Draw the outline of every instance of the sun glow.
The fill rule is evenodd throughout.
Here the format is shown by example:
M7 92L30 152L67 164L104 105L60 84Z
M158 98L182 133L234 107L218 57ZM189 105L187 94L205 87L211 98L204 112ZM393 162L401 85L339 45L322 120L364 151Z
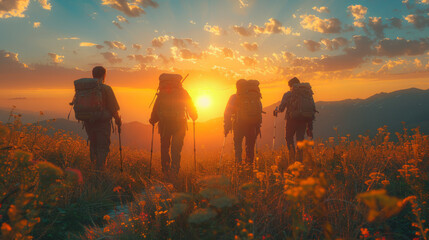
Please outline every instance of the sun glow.
M206 95L202 95L204 96L200 96L197 100L197 107L200 108L206 108L210 107L212 102L210 97Z

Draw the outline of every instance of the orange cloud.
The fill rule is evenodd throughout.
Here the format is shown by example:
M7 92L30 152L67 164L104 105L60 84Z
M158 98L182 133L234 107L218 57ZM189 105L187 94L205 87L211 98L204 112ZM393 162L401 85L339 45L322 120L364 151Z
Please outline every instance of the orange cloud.
M361 5L351 5L347 7L348 11L351 13L355 20L357 20L364 19L367 12L368 8Z
M314 52L320 50L321 46L322 45L318 42L311 40L304 40L304 45L307 49L308 50L312 52Z
M48 53L48 55L51 59L51 61L55 64L59 64L63 62L64 60L64 56L53 53Z
M0 18L21 17L26 17L24 13L27 9L29 5L30 0L3 0L0 4ZM48 0L39 0L39 4L41 5L43 9L47 10L51 10L51 6Z
M257 51L259 46L258 45L256 42L251 43L245 42L240 45L246 49L246 50L251 51Z
M41 25L41 23L39 22L34 22L33 24L33 28L35 28L35 29L40 27Z
M142 47L142 45L138 44L133 44L132 47L133 48L137 50L140 50Z
M217 26L216 25L212 26L207 23L206 23L204 27L204 30L218 36L226 33L221 27Z
M256 58L252 57L245 56L241 56L238 60L244 65L249 67L253 67L257 65L259 62Z
M299 17L303 20L300 23L303 28L306 29L322 33L339 33L341 30L341 24L340 20L336 18L324 19L318 18L317 16L313 15L302 15Z
M113 49L117 48L115 49L125 50L127 49L126 45L118 41L104 41L104 43L110 48L108 49Z
M338 37L331 40L329 39L321 39L321 41L320 42L325 45L326 49L331 51L333 50L337 50L339 47L344 46L348 44L348 40L342 37Z
M427 17L421 15L411 14L405 17L404 17L407 22L413 24L416 28L421 29L426 27L429 26L429 16Z
M320 13L330 13L330 9L329 11L328 7L322 6L318 8L319 7L314 6L312 9Z
M102 5L106 5L117 10L122 12L126 15L130 17L137 17L141 15L141 14L145 14L145 12L144 8L149 6L155 8L159 7L158 3L152 0L102 0Z
M100 54L108 61L108 62L112 64L121 63L122 61L122 59L118 57L118 55L116 53L112 52L104 52Z
M167 35L163 35L165 36L160 36L156 38L153 39L151 43L152 43L152 46L158 48L162 47L164 43L170 39L171 38Z

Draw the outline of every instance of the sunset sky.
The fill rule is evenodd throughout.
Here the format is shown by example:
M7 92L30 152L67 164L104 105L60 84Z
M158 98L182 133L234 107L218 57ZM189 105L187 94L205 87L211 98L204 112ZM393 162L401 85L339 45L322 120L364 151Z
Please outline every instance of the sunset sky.
M147 122L150 111L149 106L157 87L159 74L163 72L174 72L189 76L184 85L196 102L200 99L199 110L202 121L221 116L229 96L235 92L235 81L241 78L258 79L261 83L264 107L280 100L287 87L287 80L294 76L312 84L316 101L342 100L348 98L364 98L382 91L386 92L413 87L429 89L429 0L332 0L328 1L255 0L25 0L0 0L0 108L8 108L15 104L21 110L50 111L66 116L73 93L73 80L83 77L89 77L91 68L100 64L108 69L106 83L112 86L118 98L124 120Z

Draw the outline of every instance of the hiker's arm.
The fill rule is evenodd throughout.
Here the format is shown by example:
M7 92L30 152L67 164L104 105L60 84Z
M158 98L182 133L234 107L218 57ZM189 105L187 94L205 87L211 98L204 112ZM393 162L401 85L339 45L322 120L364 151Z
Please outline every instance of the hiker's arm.
M120 108L114 93L111 87L109 86L104 89L106 89L105 93L106 93L107 106L108 110L111 114L114 119L115 119L115 123L119 126L121 126L122 122L121 123L121 118L119 114L119 112Z
M287 103L290 95L290 92L288 92L284 94L278 110L280 112L284 112L285 108L287 107Z
M149 120L149 122L153 125L159 121L158 110L159 103L158 102L158 98L156 98L152 111L151 116Z
M232 95L228 101L227 105L225 109L224 116L224 130L225 136L227 135L232 128L232 115L235 111L235 95Z
M192 100L192 99L188 93L188 92L185 91L186 99L186 108L189 115L193 121L197 120L198 116L197 110Z

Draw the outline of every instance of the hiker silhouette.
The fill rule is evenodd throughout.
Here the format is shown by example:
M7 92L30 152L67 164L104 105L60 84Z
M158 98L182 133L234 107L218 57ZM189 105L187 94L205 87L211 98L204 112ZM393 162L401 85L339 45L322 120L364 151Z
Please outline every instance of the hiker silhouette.
M158 121L158 131L160 135L161 147L161 158L162 172L166 178L176 179L180 168L181 153L187 128L187 119L190 117L194 122L198 117L197 110L189 94L182 86L182 76L178 74L174 74L162 73L159 78L159 84L157 96L154 104L149 122L154 126Z
M96 165L96 169L100 171L105 171L106 158L110 150L110 138L112 122L113 117L118 128L121 128L122 122L119 113L119 106L112 88L104 83L106 76L106 69L100 65L93 68L92 73L93 78L84 78L74 81L75 89L75 94L72 103L76 119L83 122L88 138L90 145L90 159Z
M295 150L294 136L296 137L296 141L303 141L306 133L308 137L313 138L313 121L315 117L316 110L313 96L313 92L309 83L300 83L298 78L294 77L287 82L291 90L284 94L280 104L274 111L273 115L276 116L279 112L283 112L286 108L285 121L286 119L286 135L285 135L287 146L289 150L289 157L290 161L302 161L303 155L301 149ZM284 167L284 161L280 164Z
M237 92L230 97L224 113L224 133L226 137L232 129L234 136L234 145L235 159L236 163L242 163L242 145L243 139L245 139L246 149L246 163L253 163L256 139L260 132L262 121L262 112L261 95L259 87L259 82L256 80L251 80L240 79L236 83Z

